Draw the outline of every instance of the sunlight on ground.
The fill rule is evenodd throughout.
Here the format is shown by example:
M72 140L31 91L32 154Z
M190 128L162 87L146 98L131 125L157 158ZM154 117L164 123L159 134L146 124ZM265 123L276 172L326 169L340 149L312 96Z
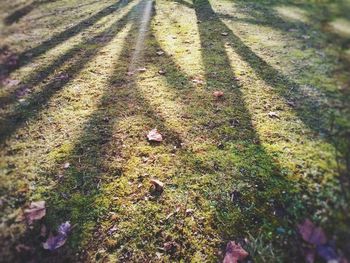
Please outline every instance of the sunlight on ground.
M95 23L93 27L86 28L74 36L74 35L63 42L58 44L53 48L44 53L41 57L35 58L33 62L35 66L34 68L40 68L43 64L47 63L52 60L69 51L69 49L76 45L83 47L86 40L90 38L92 34L96 35L102 32L110 27L116 21L120 19L128 13L137 3L136 1L129 4L125 4L126 6L120 8L117 13L112 13L108 15L103 17ZM22 70L32 72L33 70L33 65L29 65L20 69ZM37 63L36 60L39 60L40 63Z
M31 246L39 259L51 260L60 253L78 261L187 262L216 262L222 259L225 245L230 240L248 240L245 246L255 262L293 261L299 263L299 245L295 244L297 222L309 216L341 241L346 218L342 211L347 204L340 191L338 154L333 138L329 138L329 110L334 108L342 118L335 126L347 123L345 95L340 93L334 71L340 70L336 47L311 26L308 13L297 7L258 1L157 0L121 1L121 7L114 1L92 2L80 3L84 11L79 14L70 0L41 6L8 27L6 42L16 43L11 30L23 35L18 29L32 19L39 26L30 37L35 38L34 55L9 75L22 81L19 86L4 86L4 105L0 110L0 120L9 122L0 138L6 146L0 153L1 202L1 240L6 240L0 251L11 255L11 247L19 243ZM55 253L45 253L40 238L42 223L51 231L64 220L70 220L74 226L65 245ZM25 230L25 225L14 218L33 200L47 200L47 215L34 228ZM164 136L161 143L147 141L146 135L154 127ZM347 20L334 20L332 28L347 34ZM155 194L150 185L152 179L160 180L164 185L164 191ZM68 20L60 23L59 15L52 17L51 4L60 10ZM28 48L29 39L22 39L16 47L20 53ZM52 22L51 27L59 27L48 34L43 21ZM213 96L214 91L223 91L221 98ZM339 229L332 226L339 223Z
M132 72L136 69L138 62L138 61L142 55L145 43L145 37L149 28L151 16L152 8L153 1L147 1L146 5L142 11L140 19L140 24L138 34L135 45L133 54L132 55L129 67L129 71Z
M163 48L166 53L172 56L179 68L185 72L190 76L202 76L204 71L202 59L201 59L199 35L197 25L198 22L194 10L178 3L174 1L175 2L159 2L156 6L156 15L154 19L154 23L153 28L161 28L161 30L156 30L155 34L159 42L160 47ZM183 15L179 16L177 12L181 12Z
M338 19L337 19L327 24L330 31L343 37L350 38L350 20L342 18Z
M287 20L301 22L308 23L309 19L308 18L308 13L304 10L300 8L293 6L277 6L273 8L280 16Z

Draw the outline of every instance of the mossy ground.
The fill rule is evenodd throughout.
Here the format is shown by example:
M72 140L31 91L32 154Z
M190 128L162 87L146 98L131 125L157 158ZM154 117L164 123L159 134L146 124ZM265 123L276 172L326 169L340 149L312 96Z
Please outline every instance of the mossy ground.
M349 253L350 228L349 223L349 132L350 128L348 59L350 35L348 29L350 4L346 1L259 1L157 0L152 3L150 20L145 32L142 21L149 1L43 1L3 1L1 14L1 41L20 59L17 65L2 64L3 83L0 93L0 111L1 249L2 258L12 262L32 258L39 262L216 262L221 258L227 240L249 241L244 245L255 262L300 262L301 253L295 225L307 217L321 225L345 253ZM52 230L68 219L74 227L66 245L51 254L41 248L40 223L29 229L16 219L22 208L33 200L47 200L48 212L42 223ZM165 182L165 191L159 196L151 196L149 187L152 177ZM164 142L157 144L146 141L147 132L156 127L164 135ZM15 251L17 244L26 244L34 250L22 254ZM127 72L136 67L146 67L146 72L131 75ZM224 91L223 99L215 99L211 94L217 90ZM173 242L173 249L163 250L166 242ZM270 118L268 112L276 112L279 118Z

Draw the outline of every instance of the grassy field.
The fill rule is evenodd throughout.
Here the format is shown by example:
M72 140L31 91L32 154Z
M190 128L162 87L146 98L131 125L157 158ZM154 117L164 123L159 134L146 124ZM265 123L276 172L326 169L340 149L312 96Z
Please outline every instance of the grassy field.
M0 261L9 262L217 262L223 259L226 243L230 240L240 241L254 262L303 262L301 239L297 232L297 224L307 218L324 228L328 236L345 255L350 256L350 75L350 1L226 0L100 0L58 0L46 1L3 0L0 15L0 82ZM68 219L74 226L65 245L52 253L42 249L44 225L49 232ZM18 219L23 209L36 200L45 200L47 209L45 218L30 227ZM154 127L165 137L161 143L148 142L146 135ZM152 178L164 182L164 192L155 196L150 189ZM218 99L213 95L214 90L225 94Z

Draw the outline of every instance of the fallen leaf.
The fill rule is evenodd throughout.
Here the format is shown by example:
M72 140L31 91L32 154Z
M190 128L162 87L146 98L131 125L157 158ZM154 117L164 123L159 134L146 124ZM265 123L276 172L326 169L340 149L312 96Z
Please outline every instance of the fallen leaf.
M70 167L70 163L68 162L67 162L63 164L63 168L66 169L68 169Z
M194 84L203 85L204 83L204 81L199 77L195 77L192 81Z
M279 118L279 115L275 112L269 112L268 115L270 118Z
M18 253L25 252L33 250L33 248L23 244L17 244L15 248Z
M194 209L186 209L185 213L187 214L185 215L190 215L194 213Z
M317 246L316 250L318 255L327 262L330 262L334 260L337 262L338 256L338 255L335 249L331 246L327 244L323 244L325 245L321 245Z
M213 94L214 97L219 98L223 97L224 93L221 91L214 91Z
M145 72L146 72L147 69L144 67L142 68L138 68L138 71L142 73Z
M153 129L148 133L147 137L149 141L154 141L159 142L163 141L163 137L162 136L158 131L157 129Z
M107 233L108 235L112 235L114 233L118 230L117 226L113 226L113 227L109 229Z
M303 223L298 225L298 228L299 232L305 242L315 245L322 245L326 243L327 239L325 234L322 228L318 227L317 227L308 219L306 219Z
M173 253L177 251L175 250L177 250L179 246L176 242L172 241L164 243L164 250L167 252L172 254Z
M68 235L71 229L71 225L69 221L62 223L58 228L57 233L59 233L55 236L51 233L49 237L43 245L43 248L48 250L52 251L64 245L68 237Z
M229 241L226 248L225 256L223 262L224 263L236 263L244 259L249 255L248 252L243 249L240 244L237 244L233 241Z
M152 184L152 189L154 192L161 193L164 191L164 183L160 181L155 179L151 179L150 183Z
M70 77L68 73L61 73L55 77L56 80L61 81L67 81Z
M45 216L46 214L45 201L38 201L36 202L32 202L29 207L29 208L24 210L24 214L25 218L26 219L28 224L31 225L35 220L39 220Z

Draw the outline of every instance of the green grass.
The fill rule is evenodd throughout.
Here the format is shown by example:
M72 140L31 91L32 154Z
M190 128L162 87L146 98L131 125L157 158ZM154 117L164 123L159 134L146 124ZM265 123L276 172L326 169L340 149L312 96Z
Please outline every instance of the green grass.
M2 13L1 40L21 59L17 67L0 67L1 76L21 80L17 86L3 85L0 92L0 168L1 220L0 253L13 263L29 257L41 262L67 262L80 260L90 262L216 262L222 259L227 240L241 241L255 262L301 262L300 240L296 231L296 224L308 217L325 228L329 237L334 236L339 248L348 253L346 245L349 240L349 132L349 82L345 54L349 48L347 38L332 29L332 21L347 14L348 2L316 4L312 2L277 1L172 1L158 0L153 3L151 19L139 56L135 59L135 47L140 31L142 14L148 1L91 1L84 3L60 0L51 2L34 2L22 12L12 13L26 4L15 1L5 1ZM70 220L74 226L66 245L52 254L41 249L40 223L52 230L66 220ZM46 199L48 208L46 217L31 230L15 219L30 201ZM159 196L150 195L150 181L153 177L165 183L164 192ZM155 127L164 135L164 142L156 144L147 142L146 133ZM17 244L25 244L33 248L31 252L15 253ZM146 72L127 75L131 67L146 67ZM215 99L212 94L216 89L224 92L223 98ZM174 247L167 251L163 245L171 241ZM267 116L270 111L278 113L278 119ZM70 168L62 168L67 161ZM156 53L161 50L165 53L160 56Z

